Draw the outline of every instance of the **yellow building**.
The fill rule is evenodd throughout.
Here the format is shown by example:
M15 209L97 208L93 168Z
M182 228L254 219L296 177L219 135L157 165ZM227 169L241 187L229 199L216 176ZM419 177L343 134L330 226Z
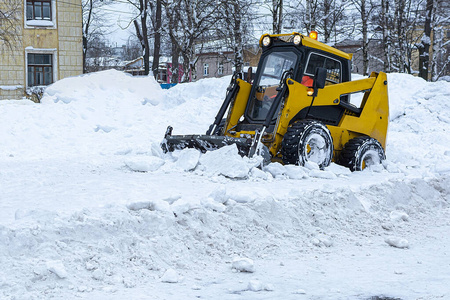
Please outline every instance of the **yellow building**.
M4 12L16 8L14 33L9 46L0 38L0 99L19 99L35 90L48 85L63 78L82 74L83 68L82 41L82 11L81 0L5 0L0 0L0 9ZM0 34L2 27L6 26L5 20L0 20ZM11 27L5 30L11 31Z

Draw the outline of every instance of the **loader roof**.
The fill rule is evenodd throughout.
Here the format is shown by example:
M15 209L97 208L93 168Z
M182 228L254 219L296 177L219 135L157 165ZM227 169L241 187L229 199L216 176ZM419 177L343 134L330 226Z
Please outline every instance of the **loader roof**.
M339 56L348 60L352 60L352 55L325 44L309 37L296 32L285 34L265 34L261 36L259 44L262 46L263 37L268 36L272 39L278 41L288 42L292 42L294 36L299 35L301 38L301 45L307 47L316 49Z

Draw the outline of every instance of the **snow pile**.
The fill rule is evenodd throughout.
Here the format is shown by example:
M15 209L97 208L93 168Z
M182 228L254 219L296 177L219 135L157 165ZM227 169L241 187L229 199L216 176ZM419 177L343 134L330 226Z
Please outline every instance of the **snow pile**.
M260 168L261 158L251 159L238 155L236 145L203 154L191 149L164 154L159 146L168 124L174 127L174 134L204 133L212 121L224 97L229 78L203 80L190 84L182 84L163 92L151 77L134 78L115 71L108 71L62 80L48 88L41 104L24 101L0 101L0 197L2 208L0 212L0 299L117 299L151 297L158 299L269 299L298 299L300 293L306 299L360 299L380 295L389 295L406 299L442 299L450 297L447 286L450 276L444 267L450 242L450 164L450 138L449 131L450 82L428 83L408 75L388 74L391 112L387 149L387 160L381 168L352 173L347 169L334 164L322 171L314 163L301 167L273 163Z
M68 78L58 81L46 89L41 103L45 104L61 102L67 104L74 102L81 104L85 107L90 107L89 103L94 101L104 109L111 109L116 106L122 114L127 112L119 108L129 108L137 104L145 105L147 104L156 105L161 101L162 95L162 90L155 80L151 77L134 77L126 73L120 72L113 70L108 70L101 72L95 73ZM102 98L99 102L98 98Z

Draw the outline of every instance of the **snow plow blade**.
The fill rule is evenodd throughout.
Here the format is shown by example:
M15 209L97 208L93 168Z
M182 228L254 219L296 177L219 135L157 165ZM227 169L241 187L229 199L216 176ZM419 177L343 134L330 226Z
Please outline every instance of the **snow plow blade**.
M175 150L181 150L187 148L193 148L198 150L204 153L207 151L214 150L222 147L228 145L236 144L238 148L240 155L244 156L248 156L250 148L252 144L253 140L250 138L235 138L226 136L210 135L172 135L173 128L169 126L166 131L164 139L162 143L161 142L161 147L164 153L171 152Z

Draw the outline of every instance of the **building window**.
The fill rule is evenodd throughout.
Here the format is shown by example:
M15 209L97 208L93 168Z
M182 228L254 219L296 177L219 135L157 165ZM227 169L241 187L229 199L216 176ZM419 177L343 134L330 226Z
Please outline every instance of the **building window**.
M53 83L53 73L52 54L44 54L28 53L27 55L28 87L37 86L48 85Z
M218 75L223 75L224 69L224 67L223 62L219 62L218 65Z
M209 65L210 64L206 63L204 65L204 76L208 76L209 74Z
M52 20L52 9L51 0L27 0L26 12L27 20Z
M160 67L158 71L158 80L159 78L158 82L165 83L167 83L167 69Z

